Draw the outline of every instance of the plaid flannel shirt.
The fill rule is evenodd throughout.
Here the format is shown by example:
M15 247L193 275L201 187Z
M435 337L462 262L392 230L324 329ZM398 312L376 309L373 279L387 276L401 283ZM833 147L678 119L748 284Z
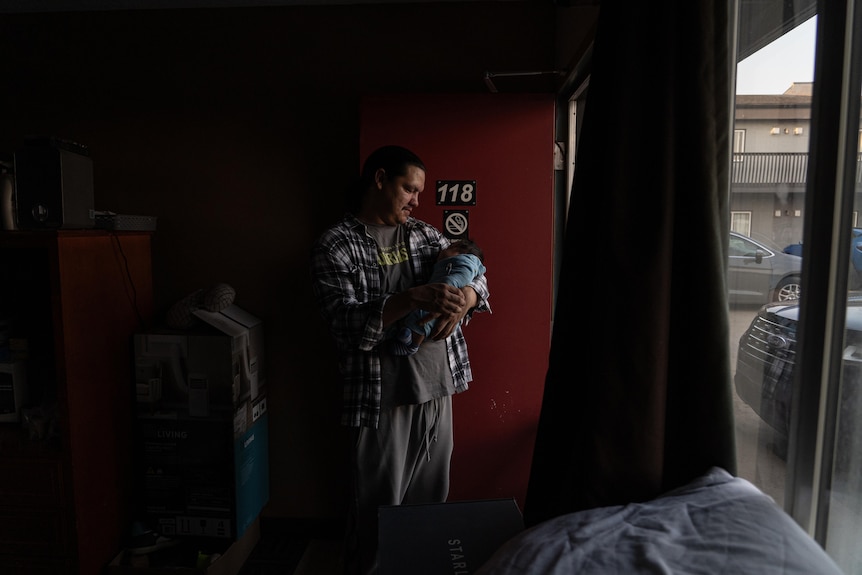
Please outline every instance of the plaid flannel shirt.
M325 232L313 246L311 260L312 285L321 312L329 326L337 347L339 368L344 380L342 424L355 427L363 426L378 427L381 396L381 362L376 347L384 338L383 307L390 294L382 293L382 271L378 263L377 244L366 232L365 225L348 213L343 220ZM439 251L450 243L435 227L411 217L405 224L407 243L415 285L424 284L430 276ZM473 378L465 339L459 325L445 342L456 394L466 390ZM464 319L465 326L474 311L489 311L487 282L483 274L470 284L478 295L478 305Z

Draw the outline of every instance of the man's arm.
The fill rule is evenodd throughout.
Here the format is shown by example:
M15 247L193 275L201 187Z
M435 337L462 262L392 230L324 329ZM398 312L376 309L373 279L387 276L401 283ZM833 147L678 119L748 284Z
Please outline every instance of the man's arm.
M422 321L428 321L437 317L456 315L463 316L470 309L469 302L462 290L442 283L433 283L414 287L392 295L386 301L383 311L383 326L387 327L416 309L421 309L430 313Z

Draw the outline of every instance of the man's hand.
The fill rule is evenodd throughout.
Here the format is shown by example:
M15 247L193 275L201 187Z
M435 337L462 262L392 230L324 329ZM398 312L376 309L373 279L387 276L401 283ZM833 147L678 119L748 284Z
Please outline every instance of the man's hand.
M459 289L444 283L433 283L415 287L391 296L384 308L384 326L387 326L403 317L413 309L419 308L429 313L419 322L423 324L436 319L437 321L430 335L431 339L438 340L448 338L467 314L478 303L478 297L475 291L470 286Z
M435 283L417 286L396 294L389 298L384 308L384 326L388 326L406 315L414 309L422 309L430 314L423 320L427 321L443 316L463 316L469 308L467 306L468 302L461 290L452 286L442 283Z
M461 290L452 286L442 283L433 283L412 288L412 299L415 306L421 309L437 316L457 314L462 314L467 304L467 300Z
M465 304L459 311L448 314L440 314L436 316L437 321L429 337L434 340L440 340L449 337L467 314L476 304L478 299L474 290L469 287L465 287L458 290L464 298ZM423 324L434 318L434 314L430 314L421 320Z

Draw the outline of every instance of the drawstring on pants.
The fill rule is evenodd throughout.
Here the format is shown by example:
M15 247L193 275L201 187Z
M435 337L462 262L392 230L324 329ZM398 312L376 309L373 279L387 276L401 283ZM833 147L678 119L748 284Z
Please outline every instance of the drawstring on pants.
M430 442L437 442L437 429L439 425L440 413L440 406L438 401L434 401L430 403L433 409L432 420L429 426L426 428L424 436L424 444L426 455L426 460L430 461L431 457L430 452Z

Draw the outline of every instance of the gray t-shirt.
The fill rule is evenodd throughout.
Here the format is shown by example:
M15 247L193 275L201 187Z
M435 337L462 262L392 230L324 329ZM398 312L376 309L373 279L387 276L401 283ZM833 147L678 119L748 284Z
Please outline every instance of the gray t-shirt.
M385 344L377 347L381 356L382 384L381 407L386 408L398 405L419 404L455 393L454 385L449 365L445 340L437 341L426 339L415 354L400 356L387 353ZM404 226L367 225L368 233L378 244L378 263L381 265L384 293L397 293L414 285L413 271L409 259ZM390 331L398 328L401 324L397 323L390 327Z

